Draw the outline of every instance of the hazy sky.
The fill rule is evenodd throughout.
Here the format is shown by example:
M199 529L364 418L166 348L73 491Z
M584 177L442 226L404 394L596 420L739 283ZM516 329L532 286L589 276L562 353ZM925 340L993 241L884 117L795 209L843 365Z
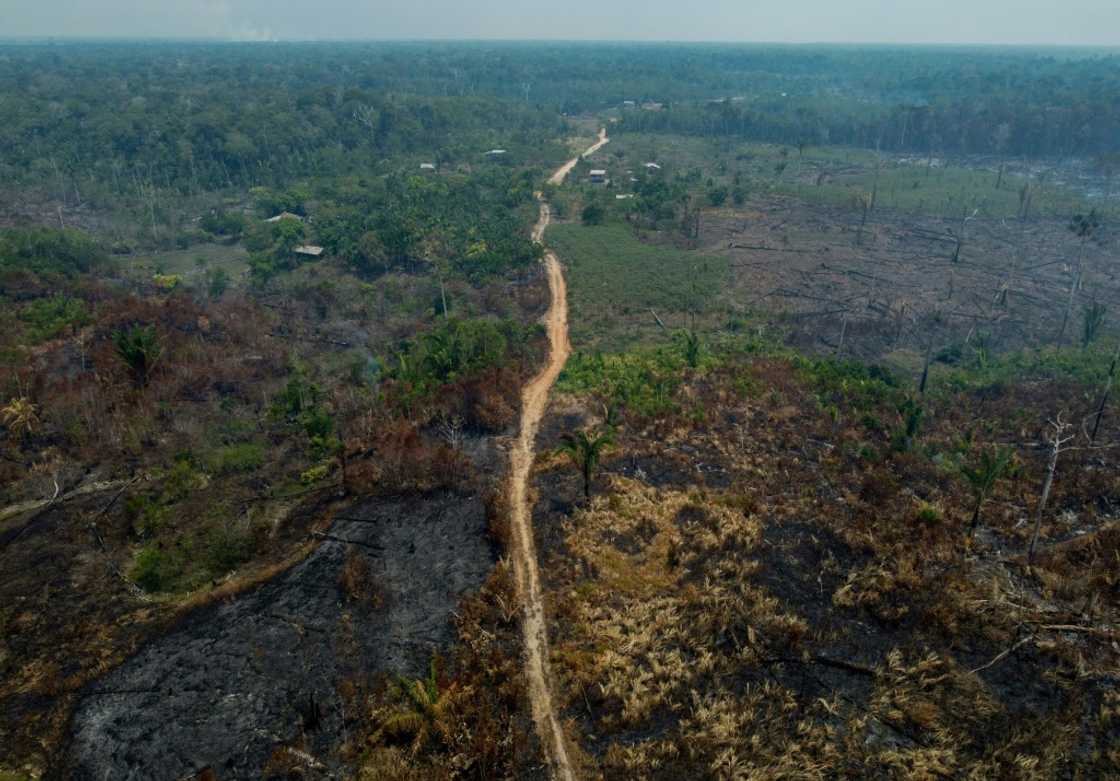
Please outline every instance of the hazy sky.
M1016 43L1120 45L1120 0L692 0L391 0L39 0L0 0L0 36L163 37L214 37L226 39L459 38L770 41L815 42Z

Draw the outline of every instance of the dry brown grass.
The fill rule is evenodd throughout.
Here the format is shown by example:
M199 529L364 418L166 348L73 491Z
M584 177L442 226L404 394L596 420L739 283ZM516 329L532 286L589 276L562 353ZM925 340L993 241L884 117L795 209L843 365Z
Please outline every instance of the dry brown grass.
M353 602L376 609L383 606L386 598L385 591L377 582L368 559L352 547L347 553L342 567L339 573L339 586L344 595Z
M985 514L986 542L965 543L971 496L958 474L929 455L952 452L973 403L966 395L937 403L913 452L894 452L888 435L898 415L889 402L871 411L889 424L885 432L861 428L864 412L840 402L839 415L827 415L801 376L783 361L759 359L750 364L753 385L767 391L744 396L735 383L739 370L720 370L691 379L677 396L711 413L630 422L618 434L615 461L604 464L603 489L590 501L537 521L558 528L561 538L545 565L554 632L553 665L589 764L587 776L609 779L1023 779L1107 777L1120 745L1116 699L1107 695L1117 659L1109 644L1117 625L1114 529L1104 524L1081 542L1055 547L1029 572L1002 551L1026 544L1019 520L1029 513L1042 464L1027 451L1020 476L1000 483ZM1070 466L1061 501L1094 518L1099 496L1113 496L1098 472L1080 476ZM542 458L537 481L567 498L579 490L557 461ZM997 409L1028 403L1013 396L1000 401L980 431L993 440L1023 435Z

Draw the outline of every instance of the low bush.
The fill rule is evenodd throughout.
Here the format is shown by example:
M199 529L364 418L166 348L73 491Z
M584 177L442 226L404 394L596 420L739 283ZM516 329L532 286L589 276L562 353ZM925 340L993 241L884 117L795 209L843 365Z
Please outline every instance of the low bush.
M45 341L59 337L68 331L75 330L90 322L90 311L83 301L60 294L47 298L36 299L19 314L20 319L29 326L28 338L35 343Z
M140 588L149 593L153 593L170 590L172 582L179 576L179 569L172 557L155 546L151 545L140 549L135 556L133 565L129 573L131 578Z
M218 475L224 475L254 471L264 463L264 449L261 444L250 442L232 444L219 448L212 453L208 460L208 467L211 472Z

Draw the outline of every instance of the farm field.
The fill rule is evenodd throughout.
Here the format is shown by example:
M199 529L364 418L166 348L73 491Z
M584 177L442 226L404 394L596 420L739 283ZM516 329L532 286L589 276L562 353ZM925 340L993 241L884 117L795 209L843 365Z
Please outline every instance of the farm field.
M577 350L617 350L656 338L661 329L650 310L656 313L670 330L685 327L696 318L706 319L717 311L730 278L729 260L717 254L708 255L640 241L627 226L616 224L592 227L575 224L561 224L550 228L546 238L564 260L568 272L573 326L572 341Z

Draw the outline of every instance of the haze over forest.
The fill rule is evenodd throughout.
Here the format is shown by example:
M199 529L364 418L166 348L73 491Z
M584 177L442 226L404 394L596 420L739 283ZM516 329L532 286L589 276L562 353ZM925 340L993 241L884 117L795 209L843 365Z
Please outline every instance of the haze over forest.
M988 781L1120 779L1120 57L1116 0L887 2L460 2L0 1L0 781Z
M422 0L414 2L339 0L305 3L246 0L54 0L32 3L4 0L0 5L1 37L212 38L230 40L386 39L470 39L886 43L1120 46L1120 5L1112 0L977 0L948 0L938 3L886 0L799 0L789 3L767 0L712 0L684 5L674 0L574 0L562 4L511 0Z

